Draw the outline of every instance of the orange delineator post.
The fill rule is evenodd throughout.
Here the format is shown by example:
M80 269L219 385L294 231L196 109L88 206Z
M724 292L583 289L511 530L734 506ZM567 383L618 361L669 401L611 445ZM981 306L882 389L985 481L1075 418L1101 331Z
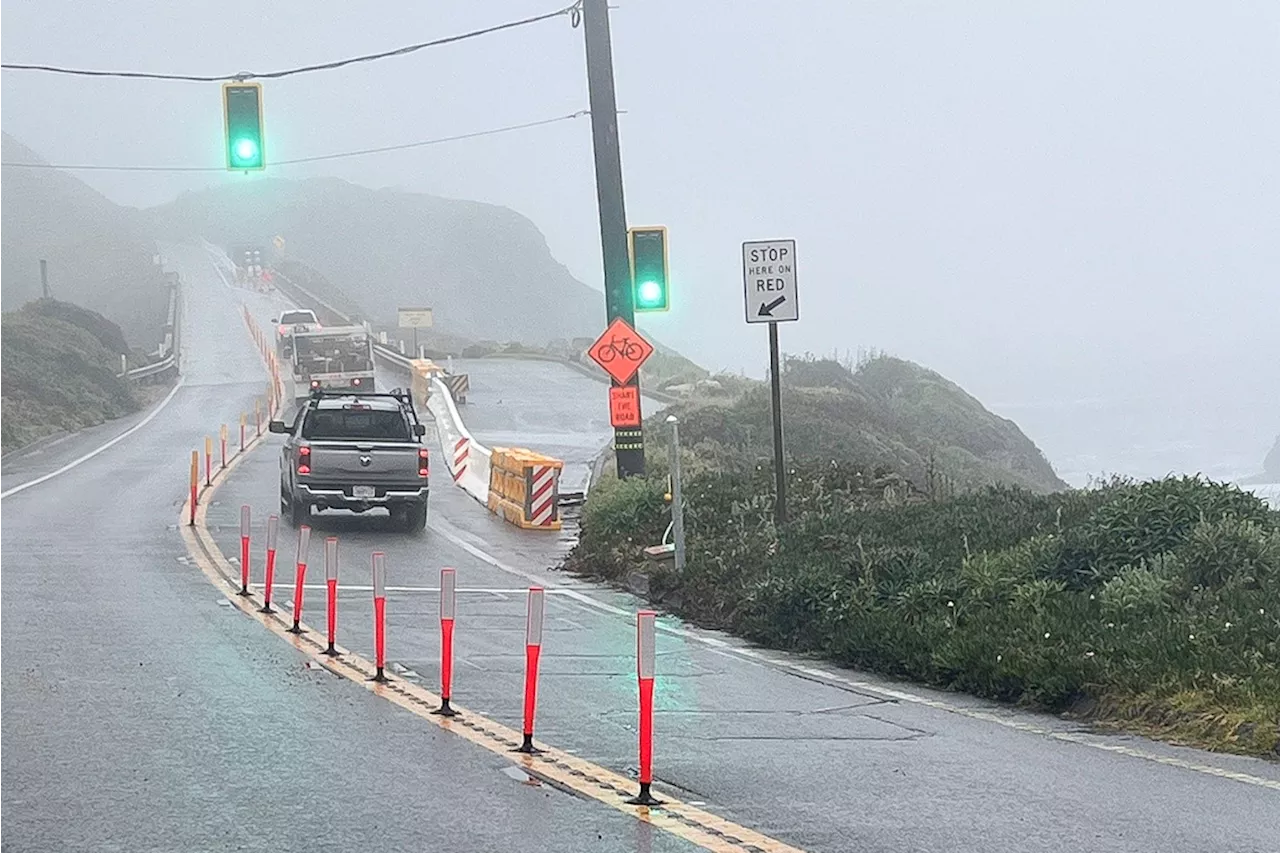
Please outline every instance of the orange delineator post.
M441 662L442 707L431 713L453 718L457 713L451 706L454 624L456 615L456 571L452 568L442 568L440 579Z
M222 424L220 428L220 456L221 468L224 469L227 467L227 444L228 432L226 424Z
M534 722L536 707L538 669L542 640L542 633L545 611L545 591L540 587L531 587L528 592L527 626L526 631L526 666L523 723L523 743L513 751L529 754L536 754L543 751L533 745Z
M639 718L639 794L626 802L633 805L654 806L662 803L651 794L652 766L653 705L656 612L648 610L637 613L637 667L640 711Z
M199 450L193 450L191 454L190 483L190 516L189 525L194 527L198 497L198 488Z
M276 612L271 608L271 597L273 587L279 519L276 514L270 514L267 519L265 573L264 584L264 604L259 612L270 613Z
M212 461L212 438L206 435L205 442L205 475L206 473L205 486L207 487L211 486Z
M240 527L240 540L241 578L242 584L238 595L249 596L250 571L251 555L250 547L251 527L251 508L247 504L241 506Z
M385 674L385 555L381 552L374 552L372 556L375 620L375 661L376 671L373 680L379 682L387 681Z
M336 636L336 611L338 568L338 538L330 536L325 539L325 561L327 596L327 625L328 645L324 653L330 656L336 656L340 654L335 648Z
M261 408L261 400L255 397L254 404L255 427L257 437L261 437L262 433Z
M241 412L240 416L239 427L240 446L239 451L242 455L245 451L246 445L246 416L244 412Z
M307 525L300 525L299 530L299 536L296 563L295 586L292 611L293 615L293 625L287 630L295 634L299 634L303 631L300 626L304 591L304 583L307 565L311 528Z

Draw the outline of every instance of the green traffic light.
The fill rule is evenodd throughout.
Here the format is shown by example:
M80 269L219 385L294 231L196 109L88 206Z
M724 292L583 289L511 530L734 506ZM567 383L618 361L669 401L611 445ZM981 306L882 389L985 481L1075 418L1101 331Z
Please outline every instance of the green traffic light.
M639 284L637 292L638 304L643 307L648 307L660 305L662 301L662 287L659 282L652 280L647 280Z
M253 82L226 83L223 87L223 100L225 127L225 146L227 169L237 171L262 170L266 166L263 127L261 86Z
M651 227L636 227L629 229L629 243L632 279L633 307L635 311L648 312L668 311L670 307L669 279L667 263L666 228L661 226Z
M234 150L236 158L242 162L253 162L256 158L258 149L256 143L250 139L241 139L235 142Z

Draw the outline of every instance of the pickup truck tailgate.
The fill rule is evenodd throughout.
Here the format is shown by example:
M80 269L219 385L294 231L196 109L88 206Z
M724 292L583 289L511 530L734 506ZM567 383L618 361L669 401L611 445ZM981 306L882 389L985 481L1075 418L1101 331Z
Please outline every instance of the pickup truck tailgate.
M326 441L311 441L311 482L317 484L332 482L362 485L414 487L422 485L425 481L418 474L419 446L401 443Z

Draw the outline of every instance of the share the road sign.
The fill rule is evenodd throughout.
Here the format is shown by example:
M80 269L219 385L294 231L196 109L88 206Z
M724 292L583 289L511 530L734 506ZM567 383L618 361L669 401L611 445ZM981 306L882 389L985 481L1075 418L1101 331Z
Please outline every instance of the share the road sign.
M747 323L766 323L798 320L799 314L796 278L795 240L767 240L743 242L743 263L745 318Z

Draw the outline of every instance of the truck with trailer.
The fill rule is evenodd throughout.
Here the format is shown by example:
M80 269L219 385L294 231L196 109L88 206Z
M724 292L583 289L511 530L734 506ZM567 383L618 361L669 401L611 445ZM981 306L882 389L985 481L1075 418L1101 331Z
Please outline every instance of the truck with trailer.
M375 391L375 369L372 338L365 326L341 326L297 331L292 334L291 365L295 400L303 400L317 390L358 393Z

